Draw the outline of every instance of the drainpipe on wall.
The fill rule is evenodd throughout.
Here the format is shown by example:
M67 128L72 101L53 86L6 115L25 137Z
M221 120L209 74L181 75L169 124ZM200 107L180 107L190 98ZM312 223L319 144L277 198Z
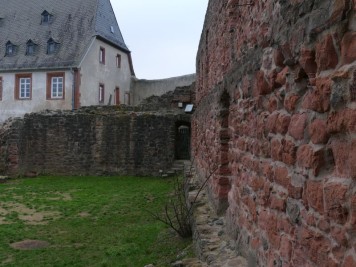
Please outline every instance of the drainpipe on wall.
M75 108L75 90L76 80L75 73L72 67L70 70L70 71L72 75L73 82L72 83L72 110L76 109Z

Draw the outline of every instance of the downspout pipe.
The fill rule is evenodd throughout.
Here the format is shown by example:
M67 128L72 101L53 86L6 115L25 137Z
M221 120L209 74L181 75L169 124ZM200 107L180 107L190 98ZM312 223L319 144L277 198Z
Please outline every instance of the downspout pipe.
M71 100L72 104L71 102L72 106L72 112L75 108L75 94L76 84L76 80L75 73L72 67L71 66L70 71L72 75L73 82L72 83L72 102Z

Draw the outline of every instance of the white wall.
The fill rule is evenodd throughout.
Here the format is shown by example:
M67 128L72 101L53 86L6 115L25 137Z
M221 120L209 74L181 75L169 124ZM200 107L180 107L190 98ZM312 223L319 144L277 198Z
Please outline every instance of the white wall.
M65 99L57 100L47 100L46 97L47 72L23 72L26 73L32 73L32 100L15 100L14 94L15 86L15 73L5 73L0 73L0 77L2 77L3 83L3 89L2 100L0 100L0 123L11 117L20 117L27 113L41 111L47 109L53 110L56 109L72 109L72 88L73 74L69 70L65 72ZM16 74L21 74L18 71ZM51 73L56 71L50 71Z
M105 100L103 105L108 105L110 94L112 95L111 105L115 104L115 88L120 87L120 102L124 104L124 96L125 92L129 92L131 79L131 73L128 55L120 50L115 48L100 40L96 39L91 46L80 67L81 79L80 91L81 97L81 106L99 105L99 84L101 83L105 85ZM105 64L101 64L99 61L99 55L100 47L105 48ZM116 63L116 58L117 54L121 54L121 68L117 68Z

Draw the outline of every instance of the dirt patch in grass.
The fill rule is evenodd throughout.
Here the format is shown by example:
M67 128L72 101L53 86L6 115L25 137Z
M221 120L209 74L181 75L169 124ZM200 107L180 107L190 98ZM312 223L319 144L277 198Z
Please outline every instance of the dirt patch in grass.
M22 250L28 250L41 249L45 248L49 246L49 244L47 241L37 240L24 240L22 241L10 244L11 247L15 249Z
M14 213L16 213L19 220L23 221L25 224L34 225L43 225L48 223L47 220L49 219L54 220L52 219L57 219L61 217L60 213L56 211L38 211L34 209L28 207L20 203L10 202L5 202L0 204L0 224L11 224L11 219L7 218L7 215Z
M83 218L91 216L88 212L82 212L78 214L79 217L83 217Z
M48 198L48 200L55 200L68 201L72 200L72 197L70 193L62 192L54 192L53 194L56 196Z
M6 266L12 262L13 262L14 259L12 255L9 255L5 260L0 263L0 266Z

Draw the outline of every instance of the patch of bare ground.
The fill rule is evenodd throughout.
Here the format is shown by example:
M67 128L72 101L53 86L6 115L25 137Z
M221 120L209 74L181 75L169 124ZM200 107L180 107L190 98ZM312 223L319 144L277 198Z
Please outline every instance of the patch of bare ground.
M72 197L70 193L66 192L55 192L52 194L56 195L53 197L49 197L48 200L55 200L68 201L72 200Z
M91 216L88 212L81 212L77 215L80 217L84 217L83 218Z
M54 211L38 211L34 209L28 207L20 203L9 202L0 203L0 224L7 224L12 223L6 219L6 215L14 212L18 214L18 218L26 224L33 225L42 225L47 224L49 219L51 220L60 218L61 216L60 212Z
M10 244L11 247L18 250L30 250L47 248L49 245L50 244L46 241L38 240L22 240L24 241L17 242Z
M6 266L12 262L14 261L12 260L14 260L12 255L8 256L7 257L7 258L0 263L0 266Z

